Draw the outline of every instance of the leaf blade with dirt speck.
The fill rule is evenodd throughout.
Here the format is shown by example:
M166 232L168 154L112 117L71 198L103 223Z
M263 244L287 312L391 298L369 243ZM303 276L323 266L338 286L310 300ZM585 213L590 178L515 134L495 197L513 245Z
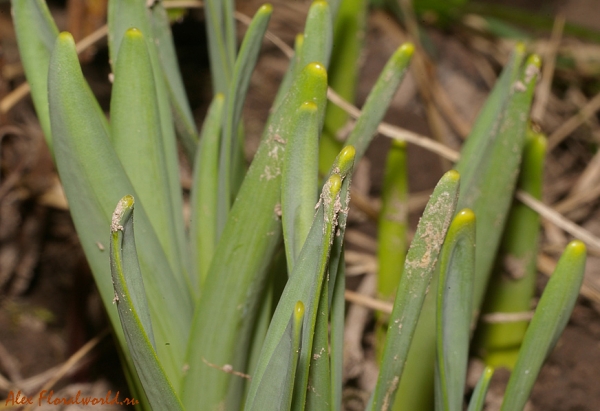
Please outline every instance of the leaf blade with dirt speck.
M456 171L452 170L444 175L438 183L423 214L411 245L408 251L404 266L403 275L399 285L387 333L387 338L380 367L380 371L376 387L372 397L370 410L387 410L391 409L403 370L406 358L417 323L428 285L432 275L447 231L455 211L458 195L460 177Z

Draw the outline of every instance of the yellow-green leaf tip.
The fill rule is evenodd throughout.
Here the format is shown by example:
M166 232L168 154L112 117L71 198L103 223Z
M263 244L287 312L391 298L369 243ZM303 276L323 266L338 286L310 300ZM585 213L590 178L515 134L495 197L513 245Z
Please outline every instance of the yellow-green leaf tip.
M329 177L328 181L329 191L330 196L332 197L336 196L339 192L341 188L342 180L341 176L338 174L334 174Z
M320 77L326 80L327 78L327 72L324 66L320 63L316 62L312 62L307 65L304 69L310 76L316 78Z
M533 54L529 56L527 60L526 65L534 65L535 67L539 69L541 67L542 61L539 55L535 54Z
M129 37L130 38L143 38L143 36L142 32L138 29L134 27L132 27L126 31L125 36Z
M471 224L475 221L475 213L470 209L467 208L460 210L457 214L454 219L456 224L464 225Z
M460 179L460 174L455 170L451 170L447 172L446 172L442 178L442 179L447 180L453 181L454 182L458 182Z
M319 7L320 8L328 8L329 6L327 1L319 0L315 0L311 6L311 10L313 8Z
M492 376L495 370L494 367L490 366L486 366L483 372L484 376L485 379L487 380L491 379Z
M515 46L515 52L519 54L524 54L526 51L526 47L524 43L522 42L517 42Z
M401 55L407 57L411 57L414 53L415 50L415 46L411 43L408 42L403 44L399 47L397 51L398 55Z
M570 242L567 246L565 250L565 253L569 253L572 257L585 257L586 251L586 247L584 243L579 240L575 240Z
M307 101L301 104L300 110L305 111L313 112L313 113L317 111L318 107L317 106L314 102L310 101Z
M119 201L113 213L111 221L111 232L114 233L118 231L123 229L122 221L124 216L127 211L133 209L134 199L132 195L126 195Z
M267 3L265 3L259 8L258 13L268 13L268 14L272 13L273 9L273 7L271 4Z
M354 146L348 145L343 148L340 153L338 157L338 167L341 174L345 176L353 166L356 153Z
M59 42L69 42L74 44L75 43L72 35L71 34L71 33L64 31L59 34L58 39Z
M305 310L305 307L302 301L297 301L294 308L294 316L297 322L303 318Z
M394 139L393 138L391 144L392 148L394 148L405 149L407 145L406 141Z

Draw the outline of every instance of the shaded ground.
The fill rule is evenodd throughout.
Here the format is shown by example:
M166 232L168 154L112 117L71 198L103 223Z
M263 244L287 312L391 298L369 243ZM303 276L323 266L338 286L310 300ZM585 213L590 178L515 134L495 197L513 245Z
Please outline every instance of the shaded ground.
M29 379L62 363L108 325L71 221L62 201L53 169L28 97L7 114L0 114L1 173L0 194L0 399L16 386L37 391L48 378ZM600 314L595 285L600 284L598 254L592 253L588 267L586 297L581 298L565 332L541 373L532 397L532 410L596 410L600 408ZM466 30L443 32L431 29L429 33L438 53L435 76L452 101L459 118L470 126L488 91L489 76L496 73L509 47L498 42L483 43L500 53L493 58L483 52ZM600 182L600 171L594 171L595 153L600 137L596 115L577 127L549 154L547 170L548 187L543 201L554 206L576 194L572 191L585 173L588 181L582 190L590 190ZM589 48L579 70L557 72L554 91L540 125L550 135L556 131L600 89L593 63L600 60L600 52L595 45ZM173 27L182 70L197 119L203 118L211 94L201 12L195 11ZM255 149L275 91L287 64L285 57L270 42L265 42L262 56L252 80L245 112L246 129L250 137L248 153ZM126 391L126 385L120 372L117 354L110 337L106 337L55 389L76 387L92 395L103 397L108 389ZM408 35L388 16L377 12L370 18L358 97L359 105L363 101L388 57ZM410 74L395 98L385 120L424 135L432 135L431 113L424 106L417 79ZM22 82L7 4L0 2L0 25L1 55L0 100ZM348 390L347 409L361 409L374 366L369 328L372 321L370 311L364 311L358 335L361 377L353 379L354 388ZM421 193L431 189L448 165L433 154L417 147L409 146L411 193ZM379 136L367 153L368 160L359 171L354 185L376 206L382 178L382 162L390 141ZM295 34L302 29L307 2L275 4L275 14L269 28L291 45ZM88 55L84 71L104 108L108 108L109 88L106 44L100 43L95 52ZM600 236L597 196L564 209L567 216ZM547 272L569 237L552 225L545 224L540 271ZM600 12L584 1L560 2L546 2L547 14L564 8L569 16L591 26L600 21ZM457 149L461 141L456 125L446 119L437 125L446 144ZM376 230L364 213L353 210L352 229L373 238ZM65 11L59 1L54 10L62 28L67 27ZM250 15L256 8L256 2L243 2L239 10ZM366 286L367 274L350 279L354 287ZM414 225L423 207L417 205L410 217ZM493 391L502 392L502 375L498 375ZM539 291L548 279L540 274ZM184 187L189 170L182 171ZM370 253L368 240L363 248ZM575 41L573 47L584 47Z

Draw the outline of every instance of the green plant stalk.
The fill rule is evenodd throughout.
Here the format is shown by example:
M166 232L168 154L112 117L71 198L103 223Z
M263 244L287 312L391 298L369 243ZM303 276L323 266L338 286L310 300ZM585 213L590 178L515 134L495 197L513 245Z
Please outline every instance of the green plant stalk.
M258 302L273 255L281 239L281 224L276 210L281 194L281 170L286 141L294 126L292 119L298 107L305 101L312 101L324 109L326 90L326 72L320 64L309 64L301 72L277 111L273 113L266 127L262 141L246 176L217 247L197 306L188 349L188 364L201 364L190 368L184 381L182 396L184 406L193 407L202 402L207 409L215 409L220 403L235 409L243 391L242 383L235 377L202 365L202 357L214 364L231 364L235 370L245 371L248 353L238 347L248 345L251 336ZM223 324L236 324L231 327L223 327Z
M115 293L114 302L117 308L127 344L128 349L145 392L153 409L184 410L181 403L161 365L161 361L157 355L151 320L141 270L139 266L133 231L133 218L134 198L128 195L120 200L113 214L111 228L111 241L110 250L111 274Z
M330 286L330 279L326 272L324 279L318 302L314 332L313 346L311 350L309 371L306 395L306 403L302 409L308 411L329 411L332 405L331 390L330 347L329 342L329 318L330 310L328 297Z
M171 224L176 233L176 254L170 253L166 250L169 261L173 268L173 273L179 282L181 277L189 284L193 283L191 279L191 261L182 213L183 205L182 192L180 183L179 160L174 126L165 74L161 65L158 54L156 40L152 35L153 31L150 22L150 16L145 2L138 0L109 0L108 7L108 26L109 54L111 66L115 70L119 54L119 50L126 31L133 27L137 28L144 34L153 72L160 123L161 137L161 146L166 166L162 171L166 174L170 192L169 199L171 203Z
M426 290L434 270L447 231L455 211L459 186L459 174L452 169L444 175L436 186L417 228L412 244L408 251L404 266L404 272L399 284L395 302L388 330L388 335L380 368L380 372L375 390L372 398L370 410L389 410L393 405L397 389L404 369L404 365L425 297Z
M164 73L169 93L174 123L177 134L181 142L190 164L194 164L196 149L198 142L198 131L196 127L195 122L187 97L182 79L171 31L171 27L168 14L161 2L156 2L151 8L151 16L150 20L153 32L153 37L158 44L157 49L159 60Z
M291 309L294 301L303 301L307 311L304 318L302 349L296 374L295 391L291 409L304 409L308 379L308 368L310 363L319 296L328 266L332 241L339 216L347 212L339 207L342 180L351 172L354 158L354 149L341 151L334 168L339 172L332 174L323 188L321 198L309 233L291 276L286 285L270 325L258 365L254 372L245 407L253 406L264 379L272 380L275 373L280 380L289 370L277 368L267 368L275 349L284 331L287 319L286 313Z
M192 281L195 291L194 295L198 296L209 269L210 265L217 243L217 227L216 222L217 210L218 169L219 147L219 141L221 130L221 122L224 103L224 95L219 93L214 97L205 119L202 129L194 164L194 174L192 187L190 195L191 210L190 235L190 248L196 251L193 260L193 270Z
M500 248L499 254L481 313L516 313L529 311L535 290L536 266L540 226L540 218L538 214L523 204L515 200L512 205ZM528 326L528 321L505 323L489 323L481 322L478 328L475 340L476 349L490 366L513 369L517 358L520 346ZM541 200L546 139L542 134L534 133L529 127L528 139L523 156L523 162L517 187L536 198Z
M581 241L575 240L568 244L556 267L544 291L536 309L534 316L526 332L517 361L508 383L502 405L501 411L523 410L544 361L556 344L568 321L577 299L584 275L586 259L586 247Z
M111 142L132 184L136 190L138 200L144 205L155 232L161 234L158 238L168 258L174 272L181 273L185 271L179 256L177 223L183 224L181 217L174 222L171 217L181 210L173 210L174 203L170 200L171 189L168 177L165 153L161 148L163 144L161 132L159 111L152 67L144 36L138 29L128 29L121 41L117 60L114 64L115 77L111 99L110 124ZM184 287L190 288L189 281Z
M220 148L218 197L217 236L219 237L226 223L229 210L238 188L235 183L237 178L236 171L243 172L245 167L236 163L236 160L244 163L243 146L239 142L240 123L243 105L250 82L250 78L256 64L264 35L272 13L272 6L267 4L259 8L248 28L235 63L223 114L222 134Z
M311 5L306 20L303 45L300 56L300 68L312 62L318 62L323 65L327 69L329 64L332 48L333 34L332 21L330 12L328 2L324 0L315 0Z
M301 301L297 301L294 307L291 315L283 334L280 339L269 362L268 367L272 368L289 370L284 375L266 374L252 404L247 404L244 408L250 411L270 411L289 410L292 402L295 377L295 371L297 367L299 354L301 347L303 322L305 311L304 305Z
M342 403L343 377L343 357L344 335L345 307L345 300L344 296L345 290L345 264L338 264L338 271L335 277L331 310L330 351L331 373L331 411L341 411ZM340 253L340 261L344 261L344 252L343 247ZM330 255L330 262L332 258Z
M285 152L282 173L282 182L281 205L283 231L288 269L288 273L293 272L294 263L300 252L312 224L314 208L318 198L318 167L317 163L319 131L318 124L318 108L313 102L305 102L299 108L295 122L296 127L287 142L287 148Z
M359 68L359 58L364 43L367 11L367 0L345 0L339 5L339 9L335 18L333 33L333 43L336 47L332 51L330 68L328 68L329 86L339 95L347 101L355 102L356 87ZM319 169L321 173L326 174L331 163L343 145L337 138L337 133L349 122L349 115L342 109L328 101L322 137L320 141L319 155Z
M436 292L428 292L425 297L406 359L403 376L400 380L396 397L391 409L395 411L406 411L415 410L426 411L434 409L434 389L435 377L434 373L436 345L436 332L435 328L436 314ZM435 269L429 284L429 290L437 290L439 273Z
M108 253L103 251L109 237L107 230L110 225L114 206L125 194L136 194L110 142L108 124L104 115L82 75L72 36L67 33L60 33L56 43L50 65L48 94L49 98L51 125L54 137L55 153L59 175L64 186L72 217L88 261L91 267L105 307L111 308L114 294L110 278ZM136 240L140 265L144 279L152 320L158 355L170 381L176 387L179 382L184 353L193 311L190 292L181 283L177 282L141 202L137 207ZM121 345L126 346L116 311L108 309L109 316Z
M485 399L491 379L494 373L494 367L486 366L481 376L476 385L473 393L471 397L467 411L483 411L485 404Z
M382 204L378 224L378 248L377 253L378 263L377 292L378 298L387 301L393 301L402 273L403 264L408 246L407 232L408 218L408 178L406 144L393 139L388 154L385 169L381 196ZM385 331L387 327L387 316L377 312L377 340L378 360L381 356L385 339Z
M465 182L459 201L458 208L471 208L477 216L477 243L476 270L473 308L477 311L480 309L495 257L500 244L501 236L508 214L517 180L519 167L525 141L528 115L541 62L538 56L531 55L520 72L519 79L510 85L510 91L503 114L498 115L487 135L482 134L483 141L475 141L467 155L461 158L456 167L459 172L464 171L468 178Z
M56 39L59 33L50 13L44 0L12 0L12 13L21 61L31 89L31 94L38 118L47 144L52 154L54 153L50 122L48 100L48 73L49 63Z
M304 400L306 385L304 381L298 381L299 377L298 373L303 368L309 368L306 359L310 360L310 356L306 352L311 353L320 292L323 284L331 244L330 241L333 234L335 213L334 204L340 190L342 181L340 175L334 175L324 184L320 205L315 216L313 224L293 273L285 288L270 325L263 347L260 360L254 373L245 407L249 409L262 407L267 404L258 402L264 391L269 389L270 381L281 379L289 373L289 369L269 367L278 355L276 349L285 333L286 316L295 301L302 301L305 307L305 312L303 330L302 345L295 382L294 397L300 396L300 399L293 398L292 409L297 407L293 404L300 402L304 407ZM308 377L308 369L303 373Z
M221 93L226 95L230 85L234 65L236 48L235 47L235 31L232 0L226 0L222 1L214 0L207 0L204 4L205 17L207 26L207 32L211 72L213 80L214 94Z
M356 150L356 162L361 159L375 134L377 127L381 121L406 72L412 56L414 52L414 46L408 42L399 47L386 64L373 88L370 93L362 109L362 115L358 118L354 127L345 144L354 146Z
M471 210L465 209L458 212L449 229L441 254L437 294L436 319L436 410L451 411L462 411L464 390L466 380L472 312L473 281L475 266L475 215Z

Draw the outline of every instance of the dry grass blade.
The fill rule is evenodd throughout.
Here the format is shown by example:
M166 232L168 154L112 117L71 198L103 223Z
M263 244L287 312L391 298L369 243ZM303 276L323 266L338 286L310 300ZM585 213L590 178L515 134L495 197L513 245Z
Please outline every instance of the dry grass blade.
M40 391L47 391L62 378L84 357L102 341L102 339L109 334L109 330L105 328L100 334L89 341L75 353L64 363L62 365L48 382L42 387ZM30 404L22 410L25 411L29 411L34 408L34 404Z
M565 23L565 15L559 14L556 18L553 27L550 40L542 57L544 62L541 79L536 96L536 101L532 109L531 117L537 122L541 122L544 116L549 98L551 93L551 89L556 62L556 57L561 40Z
M345 299L349 302L353 303L369 308L373 310L380 311L387 314L391 314L393 307L392 303L387 302L368 296L349 290L345 290Z
M590 100L588 102L581 110L566 121L548 137L548 151L550 151L559 144L569 135L588 119L594 115L600 108L600 93L598 93Z
M17 87L17 88L4 97L0 102L0 113L3 114L7 113L22 99L29 95L30 91L29 83L25 82ZM90 47L108 35L108 26L104 25L79 41L76 45L76 50L79 55Z

